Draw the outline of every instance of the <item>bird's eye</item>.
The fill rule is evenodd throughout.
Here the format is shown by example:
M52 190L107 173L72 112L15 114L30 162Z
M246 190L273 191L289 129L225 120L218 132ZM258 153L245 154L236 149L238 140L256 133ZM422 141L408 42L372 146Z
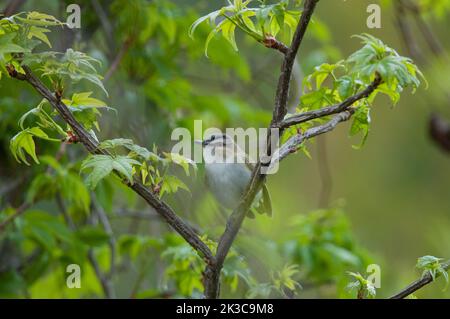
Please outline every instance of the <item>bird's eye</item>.
M211 141L215 140L216 135L215 137L214 135L211 137Z

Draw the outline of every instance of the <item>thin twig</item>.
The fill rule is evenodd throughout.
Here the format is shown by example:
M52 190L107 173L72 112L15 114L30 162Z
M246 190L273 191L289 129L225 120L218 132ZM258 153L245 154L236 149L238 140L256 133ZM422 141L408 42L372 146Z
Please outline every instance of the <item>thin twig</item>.
M280 127L283 128L287 128L291 126L299 124L315 119L330 115L339 113L345 110L356 102L362 99L367 97L377 89L382 82L381 77L377 74L373 82L369 85L362 91L348 98L342 102L338 104L332 106L326 107L316 110L309 111L290 116L282 121Z
M110 67L106 73L104 77L104 81L105 81L109 80L114 73L118 68L118 67L124 56L131 46L133 42L131 38L128 38L123 44L117 55L115 57Z

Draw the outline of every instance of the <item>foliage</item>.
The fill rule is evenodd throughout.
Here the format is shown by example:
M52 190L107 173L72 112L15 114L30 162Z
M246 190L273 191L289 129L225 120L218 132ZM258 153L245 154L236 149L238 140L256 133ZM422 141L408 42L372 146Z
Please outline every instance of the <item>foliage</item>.
M344 211L340 208L334 208L327 210L320 210L296 217L290 223L293 230L290 234L289 239L285 239L281 245L282 250L294 264L301 265L302 271L302 277L311 282L319 284L331 281L339 284L344 278L346 269L363 269L368 264L370 260L367 253L357 244L352 234L350 225Z
M441 262L444 258L438 258L433 256L427 255L428 256L423 256L419 258L418 258L416 266L418 269L422 271L422 277L428 274L431 275L432 279L435 280L437 276L441 275L444 277L446 284L444 289L445 291L448 286L449 282L449 277L447 271L443 266Z
M235 38L235 29L237 28L257 41L263 43L276 36L280 31L286 29L290 39L294 33L300 13L298 10L288 10L289 0L283 0L273 4L265 4L265 2L260 2L260 6L255 8L247 6L253 1L251 0L244 1L240 0L228 1L228 5L204 16L195 21L191 26L188 33L192 37L197 27L206 21L215 28L209 34L206 40L205 49L205 55L208 56L208 45L215 35L220 33L231 45L236 51L238 50Z
M372 282L363 277L362 275L358 273L348 272L348 274L354 278L356 280L348 284L348 286L347 286L349 290L356 290L358 293L358 298L362 299L369 298L375 298L376 294L376 289Z

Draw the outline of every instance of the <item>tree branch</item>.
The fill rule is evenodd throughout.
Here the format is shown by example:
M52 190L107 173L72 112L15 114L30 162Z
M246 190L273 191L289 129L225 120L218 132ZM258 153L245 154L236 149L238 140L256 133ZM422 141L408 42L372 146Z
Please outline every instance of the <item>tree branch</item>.
M273 126L280 122L283 119L287 112L287 103L289 92L290 80L291 78L293 65L298 51L303 39L313 13L319 0L305 0L304 9L297 27L290 47L285 54L285 58L282 65L281 73L279 78L275 101L275 107L273 112L272 125Z
M220 275L223 264L234 240L241 227L247 213L256 195L259 191L265 180L266 175L260 172L261 164L259 161L253 170L251 179L240 201L238 206L232 213L227 222L226 228L219 241L214 265L207 265L204 274L204 278L205 294L206 298L218 298L220 291ZM303 11L296 29L291 45L287 51L282 65L276 93L273 115L270 127L274 128L278 127L287 112L287 104L289 92L289 88L293 65L298 51L318 0L306 0ZM270 153L270 143L268 143L268 153ZM269 131L268 141L270 141L270 129Z
M362 91L348 98L342 102L338 104L316 110L309 111L294 115L287 118L282 121L280 127L283 129L315 119L330 115L336 114L341 112L345 110L361 99L366 98L377 89L382 82L381 77L377 74L373 82Z
M289 155L289 154L297 152L299 146L307 140L319 135L326 133L332 130L340 123L346 121L350 119L354 112L354 108L348 108L348 109L334 116L331 120L324 124L308 129L306 132L297 134L288 139L277 152L274 156L272 160L271 165L274 163L279 162Z
M130 48L133 42L132 38L127 38L121 47L119 52L118 53L115 57L112 63L104 77L104 81L105 81L109 80L114 73L118 68L120 63L127 52Z
M184 221L173 211L171 207L161 200L141 183L136 180L132 185L126 184L155 209L157 213L161 215L172 228L177 232L199 253L201 257L205 259L207 263L214 263L215 259L207 245L199 238L191 226ZM59 114L62 118L70 127L89 153L94 154L100 154L109 155L107 152L98 148L98 143L91 134L87 132L84 128L74 117L68 108L61 100L56 98L52 93L33 73L27 65L22 65L23 69L25 70L25 74L10 72L10 75L16 78L27 82L43 97L48 100L51 105Z
M398 293L390 297L390 299L402 299L406 297L425 286L426 285L434 281L433 278L429 272L423 276L419 279L413 282L401 291ZM442 264L442 268L446 270L446 271L450 269L450 259ZM440 275L438 274L435 276L437 277Z

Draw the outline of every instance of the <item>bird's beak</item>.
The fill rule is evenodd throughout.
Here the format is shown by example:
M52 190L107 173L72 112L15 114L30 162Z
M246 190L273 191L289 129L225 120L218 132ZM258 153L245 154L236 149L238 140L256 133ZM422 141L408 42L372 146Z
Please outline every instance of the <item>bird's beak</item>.
M200 140L194 140L195 145L196 144L199 144L203 146L205 145L204 141Z

